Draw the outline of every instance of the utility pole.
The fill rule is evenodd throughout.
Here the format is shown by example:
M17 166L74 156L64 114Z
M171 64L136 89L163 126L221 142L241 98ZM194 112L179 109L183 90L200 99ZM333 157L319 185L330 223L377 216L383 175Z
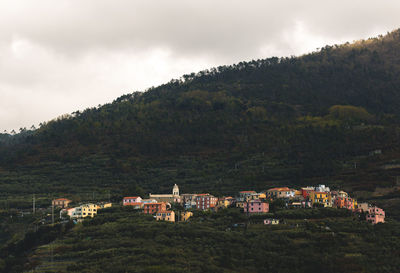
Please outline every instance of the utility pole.
M249 224L249 220L250 216L249 211L250 207L249 209L249 199L248 197L244 197L246 202L246 210L247 210L246 212L247 218L245 226L245 232L246 234L247 230Z
M54 204L52 201L52 225L54 225Z
M33 194L33 214L35 214L35 194Z

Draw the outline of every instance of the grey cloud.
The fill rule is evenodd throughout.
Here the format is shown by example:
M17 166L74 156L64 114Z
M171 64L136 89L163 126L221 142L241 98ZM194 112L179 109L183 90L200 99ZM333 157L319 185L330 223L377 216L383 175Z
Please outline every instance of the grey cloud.
M0 1L0 128L17 128L53 118L64 113L108 102L120 95L135 90L141 90L187 73L213 66L279 55L297 55L312 51L328 43L339 43L372 36L400 27L400 2L396 0L377 1L367 0L329 0L325 1L315 0L296 1L290 0L271 1L265 0L171 0L167 1L153 0L94 0L72 1L63 0L15 1Z

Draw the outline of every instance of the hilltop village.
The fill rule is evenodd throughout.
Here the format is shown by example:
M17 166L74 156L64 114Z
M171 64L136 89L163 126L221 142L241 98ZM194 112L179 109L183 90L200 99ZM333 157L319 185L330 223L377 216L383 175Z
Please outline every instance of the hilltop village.
M385 213L383 209L377 207L367 203L359 203L346 192L332 190L324 185L304 187L298 190L286 187L272 188L262 192L257 192L252 190L240 191L236 197L216 197L208 193L190 193L180 194L178 185L174 184L171 194L149 194L149 198L145 199L139 196L124 197L122 201L122 206L128 206L141 211L146 214L154 215L155 219L159 220L172 222L179 221L187 221L193 215L193 211L197 210L208 211L215 211L226 208L233 207L241 208L242 212L248 215L261 214L265 214L269 212L271 203L279 200L283 207L295 209L300 208L326 207L347 209L357 213L361 213L365 215L365 221L372 224L385 223ZM78 223L87 217L94 217L100 209L111 207L113 203L105 202L95 204L89 203L74 207L69 207L71 200L63 198L52 200L52 206L60 208L60 218L66 219L66 216ZM279 224L279 219L266 218L263 224ZM174 209L178 206L182 209Z

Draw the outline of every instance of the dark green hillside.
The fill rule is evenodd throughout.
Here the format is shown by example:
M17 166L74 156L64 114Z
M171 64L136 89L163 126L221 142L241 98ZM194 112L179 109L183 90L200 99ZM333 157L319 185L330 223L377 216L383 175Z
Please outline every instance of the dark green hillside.
M265 226L260 223L265 216L251 218L248 228L234 227L234 223L242 223L247 218L237 209L226 209L213 214L197 213L188 223L175 223L155 222L151 216L136 213L131 210L114 209L104 210L95 218L75 227L61 238L50 244L43 245L30 254L29 262L25 263L25 271L35 269L35 272L292 272L398 272L400 265L398 257L400 244L398 222L393 222L372 226L353 218L348 210L326 209L298 210L281 211L279 217L287 217L284 224L273 226ZM23 269L22 263L12 264L5 260L5 268L11 272Z
M220 67L190 75L144 92L125 95L108 104L48 122L35 131L25 131L15 136L2 135L0 139L0 194L9 198L34 193L46 195L66 194L79 199L90 191L98 195L110 193L116 200L125 194L161 191L170 191L171 184L179 183L183 191L206 191L231 194L243 188L265 189L270 186L281 185L297 186L320 182L352 191L372 192L381 187L391 189L396 196L396 176L400 175L398 169L385 170L381 166L400 159L399 142L400 96L400 30L382 37L338 46L328 46L313 54L290 58L273 58ZM370 198L376 195L365 194L364 198ZM380 149L379 155L370 153Z

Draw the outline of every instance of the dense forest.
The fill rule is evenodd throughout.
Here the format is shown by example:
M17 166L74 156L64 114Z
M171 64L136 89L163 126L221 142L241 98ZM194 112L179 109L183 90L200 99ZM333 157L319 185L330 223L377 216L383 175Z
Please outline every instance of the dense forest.
M111 103L95 108L75 112L45 123L37 130L21 129L17 135L1 134L0 139L0 192L4 195L16 195L47 192L77 194L76 185L83 191L111 191L120 196L123 192L141 191L166 191L175 180L185 191L200 191L209 190L232 193L242 188L251 187L261 190L276 184L302 185L309 183L310 179L319 178L332 185L374 191L377 186L395 187L397 170L382 171L381 165L398 161L400 106L400 31L395 31L385 36L343 45L327 46L319 51L304 56L287 58L272 58L219 67L187 75L155 88L122 96ZM383 152L375 157L368 156L377 149ZM358 162L359 168L348 170Z
M150 192L168 193L175 182L183 192L208 192L217 196L234 195L240 190L252 189L259 191L282 185L298 188L305 185L325 184L333 188L346 190L360 201L367 201L378 205L386 210L389 220L400 220L400 29L386 35L341 45L327 46L313 53L297 57L256 60L218 67L184 76L160 86L122 96L111 103L62 116L51 121L41 124L40 128L22 129L18 134L0 133L0 216L9 219L1 223L4 230L0 230L0 242L14 242L23 236L25 218L19 223L10 210L30 207L32 195L36 194L38 206L46 207L54 196L64 196L76 201L109 199L118 203L124 195L145 195ZM233 248L244 241L242 237L231 244ZM302 231L310 241L316 239L306 231ZM20 237L16 236L10 225L16 226ZM213 261L214 269L221 267L221 263ZM147 228L145 219L141 218L143 230ZM183 227L179 236L186 236ZM90 231L85 226L82 232ZM363 260L355 266L362 266ZM258 241L257 236L250 240Z

